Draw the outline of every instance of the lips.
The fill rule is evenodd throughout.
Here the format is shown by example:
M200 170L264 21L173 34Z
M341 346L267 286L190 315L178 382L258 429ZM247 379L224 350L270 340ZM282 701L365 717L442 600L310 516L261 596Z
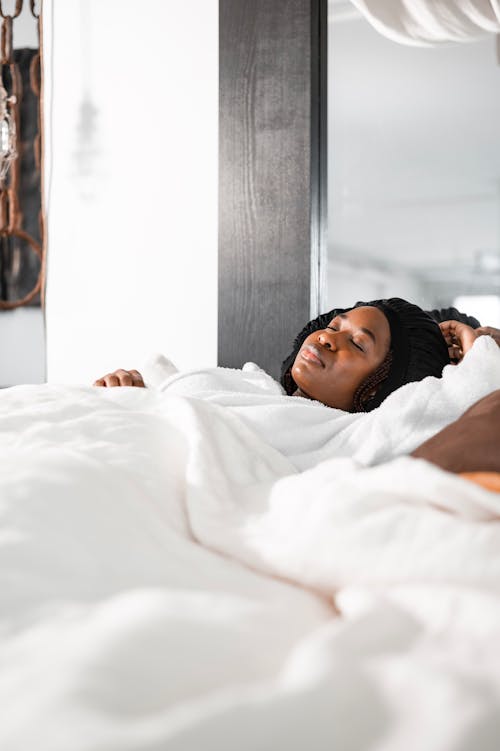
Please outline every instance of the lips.
M316 346L312 345L305 345L300 353L301 358L318 365L324 368L325 366L319 350Z

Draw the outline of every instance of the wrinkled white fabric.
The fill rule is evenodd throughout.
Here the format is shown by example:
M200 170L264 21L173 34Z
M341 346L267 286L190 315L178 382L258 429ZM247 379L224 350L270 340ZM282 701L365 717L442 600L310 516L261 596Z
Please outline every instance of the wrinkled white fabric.
M330 457L349 457L364 465L377 464L408 453L462 414L473 403L500 386L500 350L490 336L479 337L459 366L446 366L442 380L430 377L423 381L406 385L389 396L379 408L368 414L353 414L330 408L308 399L284 396L280 385L254 364L248 364L241 370L217 368L168 375L162 382L160 368L156 374L157 387L166 394L195 397L227 408L256 433L289 459L297 469L305 470Z
M498 34L500 30L500 6L498 0L351 0L378 32L394 41L404 44L423 46L445 43L473 41L490 34Z
M363 468L352 458L331 459L302 473L231 407L154 388L93 389L50 385L12 388L0 392L0 748L5 751L191 751L360 749L380 751L488 751L496 741L500 701L500 521L500 498L423 462L401 457L380 466ZM463 400L464 379L471 389L487 387L483 364L493 351L481 339L448 378L451 402ZM274 406L296 404L278 393L266 396ZM250 367L252 389L269 377ZM425 403L419 403L418 420L425 423ZM319 416L324 408L303 404ZM241 392L224 391L228 401ZM391 436L398 430L394 413Z

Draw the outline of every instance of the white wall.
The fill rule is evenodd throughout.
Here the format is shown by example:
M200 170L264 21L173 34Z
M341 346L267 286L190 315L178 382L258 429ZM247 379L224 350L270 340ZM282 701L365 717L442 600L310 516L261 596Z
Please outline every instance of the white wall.
M183 368L217 364L217 250L218 0L149 0L144 8L134 0L45 0L44 9L46 99L45 116L48 231L47 334L48 381L89 382L111 369L139 367L152 351L162 351Z
M0 387L10 386L23 383L39 383L44 381L45 346L43 324L43 315L40 308L23 307L12 311L0 311Z

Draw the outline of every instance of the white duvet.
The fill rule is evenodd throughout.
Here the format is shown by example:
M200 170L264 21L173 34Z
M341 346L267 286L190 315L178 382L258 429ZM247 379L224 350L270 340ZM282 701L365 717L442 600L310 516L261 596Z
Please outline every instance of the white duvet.
M346 415L305 400L285 398L276 384L254 366L241 373L221 370L169 376L150 389L100 389L53 386L13 388L0 393L0 747L4 751L113 751L167 749L324 749L384 751L488 751L498 748L500 721L500 497L425 463L402 456L491 390L500 387L500 349L483 336L458 368L447 368L443 377L404 387L370 415Z

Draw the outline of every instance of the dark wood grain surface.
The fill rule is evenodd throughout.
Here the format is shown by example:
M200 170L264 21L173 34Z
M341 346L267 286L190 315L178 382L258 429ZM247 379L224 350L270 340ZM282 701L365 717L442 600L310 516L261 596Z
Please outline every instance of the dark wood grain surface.
M238 368L247 360L255 361L276 377L296 334L310 317L311 301L311 278L322 238L320 225L319 161L322 157L319 139L319 14L320 0L220 0L219 226L219 365Z

